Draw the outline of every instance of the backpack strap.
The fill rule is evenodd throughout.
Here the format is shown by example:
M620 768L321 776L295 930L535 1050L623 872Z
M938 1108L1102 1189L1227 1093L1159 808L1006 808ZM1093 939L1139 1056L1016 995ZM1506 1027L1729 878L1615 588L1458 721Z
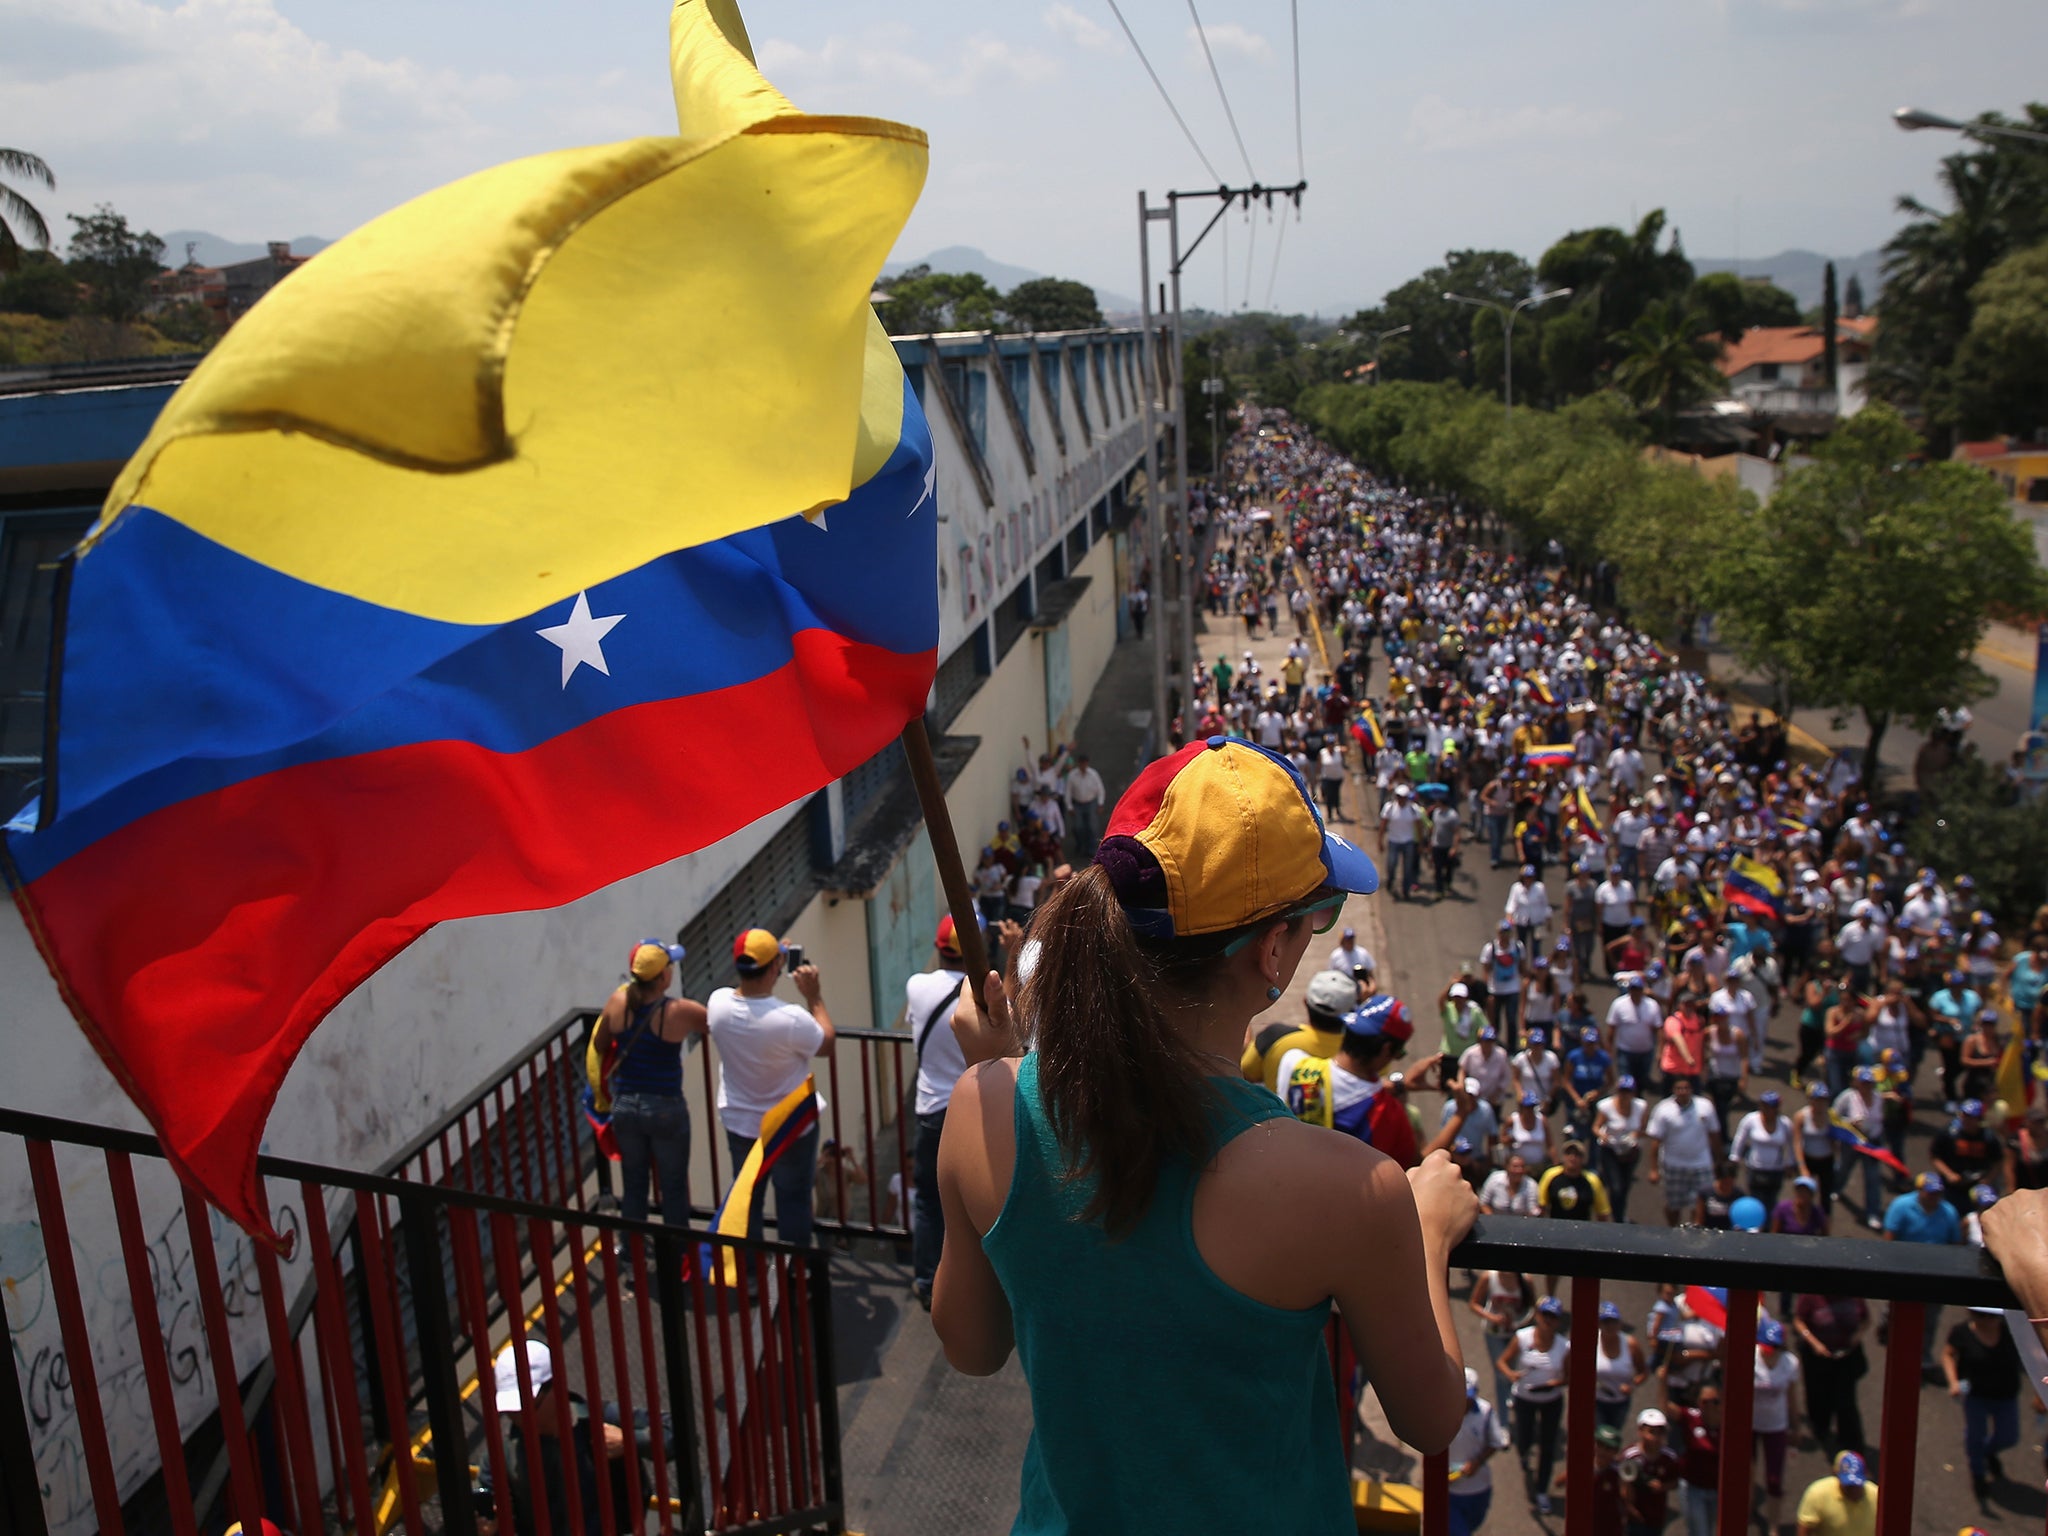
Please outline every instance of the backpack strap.
M940 1019L953 1008L964 986L966 977L962 976L926 1018L919 1031L916 1043L917 1058L921 1061L927 1044Z

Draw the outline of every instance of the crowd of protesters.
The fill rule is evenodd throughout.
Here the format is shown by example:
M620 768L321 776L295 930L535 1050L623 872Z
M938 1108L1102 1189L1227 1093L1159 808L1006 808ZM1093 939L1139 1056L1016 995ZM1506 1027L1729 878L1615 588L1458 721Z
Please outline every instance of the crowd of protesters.
M1429 1004L1397 998L1351 934L1308 988L1305 1024L1264 1028L1243 1061L1303 1117L1361 1137L1409 1164L1438 1146L1451 1152L1490 1214L1624 1221L1636 1185L1654 1186L1668 1224L1816 1235L1855 1220L1890 1242L1981 1242L1980 1217L2007 1191L2048 1186L2048 1096L2035 1081L2048 979L2048 908L2015 945L1979 904L1968 872L1925 867L1844 762L1792 763L1784 727L1741 709L1651 638L1594 609L1549 569L1498 549L1455 512L1375 480L1271 414L1237 436L1212 511L1216 534L1206 576L1211 617L1292 632L1279 676L1232 643L1192 675L1179 731L1240 736L1287 755L1336 821L1370 828L1393 900L1472 900L1459 877L1468 854L1514 877L1490 937ZM1601 1474L1619 1489L1614 1529L1654 1531L1682 1512L1690 1532L1713 1529L1725 1323L1712 1295L1670 1285L1635 1330L1606 1302L1596 1343ZM1767 1528L1777 1529L1788 1439L1803 1419L1835 1469L1799 1506L1857 1504L1868 1454L1855 1396L1875 1315L1854 1296L1775 1296L1757 1326L1754 1429ZM1496 1408L1468 1375L1472 1411L1453 1455L1453 1531L1476 1529L1490 1497L1489 1457L1514 1447L1536 1509L1551 1508L1571 1341L1552 1279L1473 1275L1469 1304L1485 1327ZM1980 1498L2003 1476L1998 1453L2017 1444L2018 1367L2001 1321L1971 1314L1947 1330L1927 1307L1923 1367L1964 1401L1967 1465ZM1916 1110L1937 1110L1938 1133L1908 1146ZM1425 1083L1444 1093L1440 1118L1408 1102ZM1354 771L1371 803L1344 805Z

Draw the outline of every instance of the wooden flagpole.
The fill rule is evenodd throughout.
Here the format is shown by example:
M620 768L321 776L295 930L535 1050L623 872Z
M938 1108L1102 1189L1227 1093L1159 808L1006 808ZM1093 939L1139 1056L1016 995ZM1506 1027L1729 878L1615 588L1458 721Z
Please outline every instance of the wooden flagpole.
M990 969L975 903L962 861L923 717L917 716L906 725L901 738L930 839L933 854L956 930L956 936L972 995L986 1018L985 982Z

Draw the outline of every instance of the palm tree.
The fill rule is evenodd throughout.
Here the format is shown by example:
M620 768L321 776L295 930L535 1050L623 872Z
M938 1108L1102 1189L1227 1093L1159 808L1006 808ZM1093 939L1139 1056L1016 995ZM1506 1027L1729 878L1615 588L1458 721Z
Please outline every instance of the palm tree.
M12 271L19 265L24 237L38 249L48 249L50 239L48 226L40 211L14 188L0 181L0 271ZM23 150L0 147L0 175L35 182L54 190L54 176L45 162L38 156Z
M1623 354L1614 371L1615 384L1635 403L1659 440L1667 436L1677 415L1686 408L1724 393L1725 382L1715 362L1721 346L1708 323L1675 298L1650 303L1638 320L1617 338Z
M1920 421L1934 457L1947 457L1957 420L1951 365L1975 309L1970 293L1984 274L2004 256L2039 241L2048 231L2048 159L2027 145L2014 149L1988 143L1944 158L1939 178L1950 205L1944 212L1909 196L1898 199L1897 209L1910 220L1885 247L1882 316L1866 385L1873 397L1889 400ZM2035 127L2043 120L2029 112Z

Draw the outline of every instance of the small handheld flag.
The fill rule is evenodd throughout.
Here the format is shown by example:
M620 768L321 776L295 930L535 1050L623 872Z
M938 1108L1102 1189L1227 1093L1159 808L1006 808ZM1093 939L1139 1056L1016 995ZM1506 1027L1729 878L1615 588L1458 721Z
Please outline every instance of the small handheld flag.
M1759 916L1778 918L1782 916L1783 881L1775 869L1745 854L1737 853L1723 881L1723 896L1726 903Z
M1386 738L1372 706L1369 701L1361 701L1359 722L1355 729L1361 743L1375 753L1385 749Z
M818 1126L819 1118L815 1079L809 1076L763 1116L759 1135L738 1171L714 1220L712 1230L723 1237L747 1238L753 1214L766 1195L769 1173L790 1148ZM704 1271L716 1275L720 1284L731 1286L739 1284L739 1268L733 1248L708 1244ZM715 1270L707 1258L715 1246L719 1263Z
M1910 1171L1903 1161L1880 1141L1866 1134L1838 1111L1830 1111L1830 1134L1833 1139L1861 1155L1869 1157L1902 1175L1910 1175Z

